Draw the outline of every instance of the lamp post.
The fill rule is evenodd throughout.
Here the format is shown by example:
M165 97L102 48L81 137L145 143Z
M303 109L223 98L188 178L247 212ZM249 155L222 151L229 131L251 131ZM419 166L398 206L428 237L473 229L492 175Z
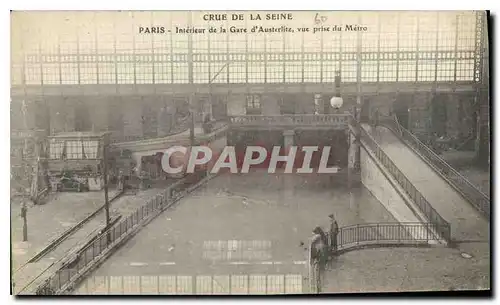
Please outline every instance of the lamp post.
M193 103L193 94L195 87L194 88L193 65L193 44L192 33L188 35L188 74L188 80L190 85L189 104L190 113L191 117L190 130L190 144L192 148L195 143L195 111ZM192 14L190 11L188 14L188 25L192 26Z
M107 142L104 137L103 142L103 158L104 162L103 169L104 191L105 201L105 210L106 224L106 228L108 228L110 223L109 199L108 196L108 163Z
M337 110L342 107L343 103L343 101L342 97L341 97L333 96L330 101L330 105L335 109Z
M340 71L336 71L335 82L335 95L331 98L330 103L330 104L333 108L337 110L342 107L343 103L343 98L341 97L340 86L341 79L340 75Z
M21 208L21 216L23 220L23 242L29 241L28 240L27 215L27 208L26 199L23 195L22 199Z
M24 99L22 102L22 109L24 128L26 134L24 137L24 145L21 157L22 159L21 164L27 176L28 174L28 166L27 161L25 164L25 157L28 157L28 127L27 115L28 109L27 103ZM21 212L21 216L23 220L23 242L26 242L28 240L27 208L27 202L26 204L27 199L25 196L25 189L23 189L22 195ZM31 180L33 182L33 175ZM30 187L31 190L31 184Z

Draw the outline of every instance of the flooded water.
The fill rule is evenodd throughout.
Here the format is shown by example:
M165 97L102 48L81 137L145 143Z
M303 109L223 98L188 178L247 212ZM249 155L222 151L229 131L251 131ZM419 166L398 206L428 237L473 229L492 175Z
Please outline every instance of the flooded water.
M333 213L341 227L356 224L395 221L391 214L363 187L350 190L342 186L334 186L325 176L284 174L268 174L259 170L246 174L225 174L215 178L179 202L177 206L163 213L145 227L98 268L80 288L89 290L96 277L120 277L135 278L147 276L152 278L188 276L187 284L208 277L243 275L250 277L260 275L294 278L307 275L307 243L313 228L318 225L328 226L328 215ZM134 280L136 286L143 281Z

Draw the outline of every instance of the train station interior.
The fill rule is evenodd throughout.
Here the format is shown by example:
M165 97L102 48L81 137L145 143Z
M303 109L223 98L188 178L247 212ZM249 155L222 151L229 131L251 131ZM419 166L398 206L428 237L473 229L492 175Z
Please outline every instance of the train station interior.
M49 216L56 220L37 238L36 222L31 221L27 239L21 242L23 218L12 223L18 270L25 272L15 280L22 292L48 286L58 293L101 294L213 294L310 293L311 270L307 244L315 225L327 226L331 212L346 236L338 238L343 251L330 266L321 285L324 292L473 289L489 289L490 117L488 19L484 11L385 11L327 12L299 11L256 19L229 20L199 11L82 11L78 12L16 12L11 19L11 209L18 214L21 200L29 200L28 216L41 222ZM282 155L292 146L330 146L328 164L337 170L335 174L268 174L269 158L247 174L223 174L213 177L207 172L198 177L168 175L161 169L165 149L177 145L187 146L206 145L220 153L225 146L234 146L239 159L247 146L283 147ZM87 246L102 238L95 228L122 230L121 221L130 219L132 232L143 226L96 267L88 267L101 258L94 251L90 260ZM387 247L401 241L404 235L410 245L425 243L426 247L394 249L395 265L385 270L376 262L388 264ZM379 257L369 268L388 276L378 287L377 277L367 277L355 267ZM383 249L352 251L353 240L383 244ZM152 217L148 209L171 201L176 203ZM47 251L48 236L70 235ZM250 31L256 25L283 30L255 34ZM417 265L428 259L431 265L420 270L404 260L411 256ZM109 238L98 249L104 253L116 245ZM402 265L416 273L414 280L406 280ZM311 165L317 170L321 155L315 152ZM214 27L218 32L185 30ZM106 223L102 206L110 201L111 212L106 210ZM326 31L339 25L350 25L349 29ZM100 217L82 221L91 212ZM390 235L404 227L404 234ZM60 263L50 265L50 256ZM180 180L183 188L175 194ZM69 251L78 253L76 261ZM76 240L87 242L83 248Z

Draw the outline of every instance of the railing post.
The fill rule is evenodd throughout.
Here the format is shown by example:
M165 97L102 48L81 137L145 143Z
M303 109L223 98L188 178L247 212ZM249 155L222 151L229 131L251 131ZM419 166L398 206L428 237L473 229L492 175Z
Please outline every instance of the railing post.
M398 231L398 235L397 233L398 237L398 243L402 242L401 241L401 240L402 224L400 223L397 225L399 226Z
M87 263L87 249L85 249L84 252L84 262L86 266Z
M426 232L426 243L430 242L429 241L429 235L430 227L430 223L427 223L426 226L427 227Z
M356 224L356 245L359 245L359 224Z
M338 242L338 247L339 249L342 245L343 247L343 233L344 229L342 227L340 230L340 242Z

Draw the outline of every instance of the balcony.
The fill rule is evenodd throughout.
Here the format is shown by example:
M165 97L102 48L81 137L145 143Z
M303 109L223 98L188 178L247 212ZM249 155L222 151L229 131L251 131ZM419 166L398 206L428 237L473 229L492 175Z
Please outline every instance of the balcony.
M253 115L231 116L230 121L231 127L243 129L261 129L265 130L276 129L310 129L315 130L320 129L345 130L348 126L350 113L346 112L344 113L321 115L310 114L288 115Z

